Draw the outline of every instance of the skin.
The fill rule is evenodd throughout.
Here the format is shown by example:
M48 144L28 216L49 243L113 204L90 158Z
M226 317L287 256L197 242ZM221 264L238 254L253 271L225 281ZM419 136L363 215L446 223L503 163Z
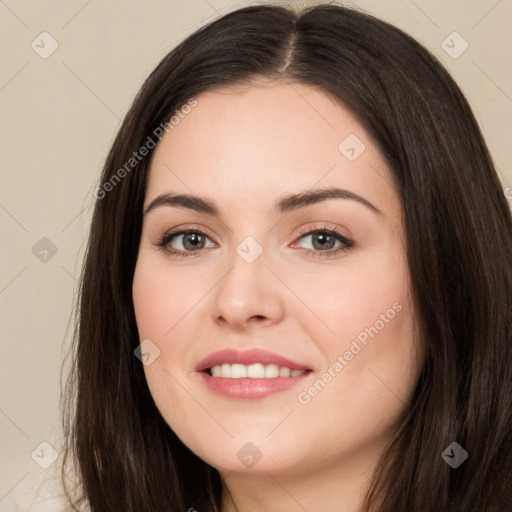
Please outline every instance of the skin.
M401 206L388 165L358 121L340 104L319 89L295 83L261 81L250 85L226 87L197 96L197 105L158 143L151 165L144 207L162 193L192 193L212 199L222 213L219 217L165 204L145 214L133 286L133 296L140 340L148 338L160 349L160 356L144 368L149 389L165 421L194 453L219 470L224 484L222 511L358 511L378 459L395 431L418 378L422 360L418 350L404 242ZM264 398L247 400L222 397L209 390L194 370L198 362L214 351L226 348L263 348L308 365L314 369L300 386ZM381 216L356 200L333 198L284 214L274 211L273 203L284 195L335 186L357 193L380 210ZM183 258L174 257L155 245L172 228L196 228L207 235L199 254ZM372 339L338 372L332 366L363 330L372 326L394 305L401 308ZM333 252L343 243L326 246L332 255L316 257L321 251L308 233L323 226L334 227L356 244L348 251ZM235 250L247 236L252 236L264 251L249 265ZM337 147L351 133L364 143L365 150L352 162ZM307 391L330 367L332 379L306 405L297 396ZM258 448L262 458L249 468L236 455L248 441ZM192 252L179 234L168 244L177 250Z

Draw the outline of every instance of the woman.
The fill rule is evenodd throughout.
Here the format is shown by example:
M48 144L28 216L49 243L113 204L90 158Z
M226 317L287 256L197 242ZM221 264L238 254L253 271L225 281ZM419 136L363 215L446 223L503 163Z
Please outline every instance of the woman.
M264 510L505 512L512 508L512 217L484 140L463 94L436 59L405 33L368 15L336 5L321 5L299 12L276 6L250 7L231 12L193 34L162 60L141 88L113 143L99 187L82 279L74 374L70 375L65 420L69 454L74 456L83 500L92 511L233 511Z

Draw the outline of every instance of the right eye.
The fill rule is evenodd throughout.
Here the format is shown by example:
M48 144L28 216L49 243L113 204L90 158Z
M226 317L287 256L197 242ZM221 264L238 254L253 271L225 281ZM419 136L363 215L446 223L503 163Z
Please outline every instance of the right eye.
M195 229L187 229L164 234L160 241L155 244L159 247L167 254L182 257L186 257L199 254L198 253L205 248L206 241L210 239L206 234L199 230ZM183 248L175 247L180 244Z

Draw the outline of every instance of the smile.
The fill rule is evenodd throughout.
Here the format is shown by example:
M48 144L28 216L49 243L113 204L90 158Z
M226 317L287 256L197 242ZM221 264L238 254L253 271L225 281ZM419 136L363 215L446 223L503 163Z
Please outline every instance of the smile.
M258 379L267 379L297 377L305 373L307 370L292 370L285 366L279 366L276 364L270 364L264 365L260 363L256 363L248 365L223 363L223 364L212 366L209 370L210 375L214 377L219 377L235 379L243 378Z
M272 394L285 391L299 384L312 373L312 369L306 365L283 356L260 348L254 348L244 351L240 351L229 348L211 354L199 362L195 369L197 375L210 391L224 397L242 399L248 399L263 398Z

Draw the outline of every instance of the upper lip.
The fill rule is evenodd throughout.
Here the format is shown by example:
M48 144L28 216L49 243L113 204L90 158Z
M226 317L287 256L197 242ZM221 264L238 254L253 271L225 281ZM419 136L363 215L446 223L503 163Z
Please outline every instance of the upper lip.
M311 369L307 366L266 350L256 348L241 352L233 349L226 349L215 352L209 355L198 363L196 370L199 372L204 371L214 366L225 363L232 364L241 364L248 365L256 363L260 363L264 365L273 364L282 367L287 367L293 370L309 370Z

